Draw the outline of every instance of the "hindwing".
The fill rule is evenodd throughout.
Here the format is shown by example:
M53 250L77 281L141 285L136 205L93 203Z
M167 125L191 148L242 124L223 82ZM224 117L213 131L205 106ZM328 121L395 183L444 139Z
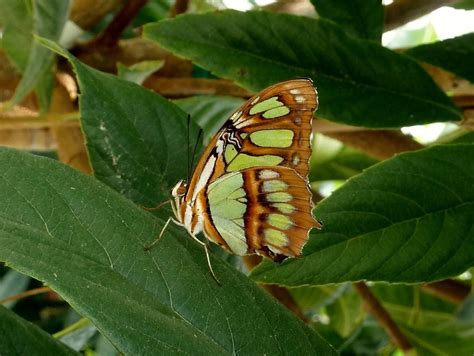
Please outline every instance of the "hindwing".
M312 206L310 190L305 180L295 170L285 167L274 167L260 166L225 174L207 187L208 213L204 229L207 235L222 237L223 241L222 245L233 253L239 255L244 255L256 253L279 261L288 256L298 256L308 238L308 233L311 228L321 226L311 215Z

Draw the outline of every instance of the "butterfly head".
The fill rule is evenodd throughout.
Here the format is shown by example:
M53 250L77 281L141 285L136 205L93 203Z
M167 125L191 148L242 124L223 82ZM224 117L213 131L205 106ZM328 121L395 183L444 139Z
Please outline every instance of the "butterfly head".
M187 191L187 184L184 180L180 180L173 188L171 193L174 201L173 208L175 214L177 218L181 223L182 221L181 214L179 214L180 208L182 204L185 200L185 198Z
M173 198L177 199L177 198L181 200L186 195L187 189L187 184L184 180L180 180L175 186L172 190L172 194Z

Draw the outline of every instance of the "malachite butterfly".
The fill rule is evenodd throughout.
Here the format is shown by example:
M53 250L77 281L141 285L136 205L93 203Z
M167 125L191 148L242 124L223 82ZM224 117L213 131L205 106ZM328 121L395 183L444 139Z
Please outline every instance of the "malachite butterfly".
M312 196L308 181L308 164L311 153L312 119L318 104L316 91L310 79L295 79L273 85L251 98L232 115L212 139L203 153L189 182L179 181L172 191L172 206L178 224L184 226L192 237L205 246L195 235L202 231L206 238L237 255L258 254L279 262L286 258L300 255L312 228L321 228L321 224L312 215Z

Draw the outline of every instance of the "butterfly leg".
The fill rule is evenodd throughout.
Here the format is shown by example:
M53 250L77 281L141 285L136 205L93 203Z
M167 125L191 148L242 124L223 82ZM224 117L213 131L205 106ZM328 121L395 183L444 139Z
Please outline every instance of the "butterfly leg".
M171 200L167 200L165 201L160 203L156 206L151 208L140 205L138 206L141 208L147 211L154 211L158 210L164 206L169 203L171 203Z
M220 287L221 285L221 284L219 280L218 280L214 271L211 264L209 248L208 248L207 244L202 241L192 234L190 234L193 239L204 247L205 252L208 265L210 272L213 278Z
M166 221L157 238L155 238L153 242L150 244L145 246L144 249L145 251L149 251L155 244L159 242L165 231L172 219L170 216L167 221Z

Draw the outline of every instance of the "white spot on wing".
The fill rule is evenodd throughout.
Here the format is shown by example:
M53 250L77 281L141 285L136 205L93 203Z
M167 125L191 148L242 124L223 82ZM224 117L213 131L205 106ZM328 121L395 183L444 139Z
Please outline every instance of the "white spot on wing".
M260 97L258 95L251 103L251 105L254 105L255 104L259 101Z
M292 94L297 95L295 94L300 94L300 90L296 89L291 89L290 92Z
M263 169L265 170L261 170L259 174L259 178L262 180L265 180L279 178L280 176L278 172L267 169Z
M299 96L295 96L295 101L298 103L303 103L306 99L305 100L304 96L297 95Z
M300 160L300 158L298 154L294 154L292 160L292 162L293 166L297 166L299 164Z

